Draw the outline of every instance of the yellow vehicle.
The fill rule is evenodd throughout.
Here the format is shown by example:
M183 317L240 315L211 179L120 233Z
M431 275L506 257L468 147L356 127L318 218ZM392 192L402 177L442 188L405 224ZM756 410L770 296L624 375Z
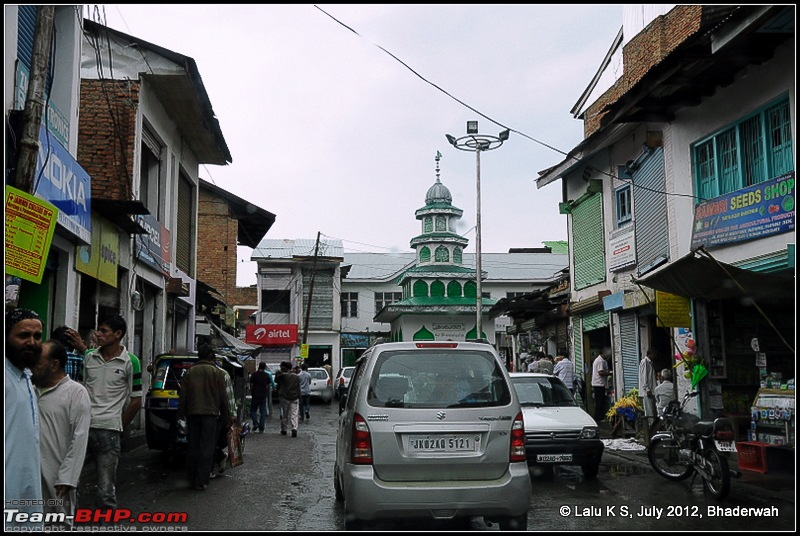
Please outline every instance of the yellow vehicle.
M159 354L148 368L151 375L151 382L144 399L146 441L149 449L167 451L182 448L186 442L185 436L178 433L177 416L180 383L183 376L198 360L197 352L183 352L174 354ZM236 356L216 353L216 365L228 373L232 379L236 396L240 423L244 406L246 381L244 368Z

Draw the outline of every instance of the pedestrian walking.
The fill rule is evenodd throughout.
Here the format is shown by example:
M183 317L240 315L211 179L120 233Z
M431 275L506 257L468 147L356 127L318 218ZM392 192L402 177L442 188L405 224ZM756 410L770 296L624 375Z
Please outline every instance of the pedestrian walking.
M91 402L86 388L66 374L68 359L67 349L57 340L51 339L43 344L40 360L32 371L31 381L37 388L40 419L41 477L45 513L64 514L64 523L46 528L72 530L77 503L77 489L86 454L91 416Z
M291 372L291 364L285 361L280 363L280 371L277 375L276 379L281 409L281 424L280 433L286 436L290 428L292 437L297 437L298 420L300 392L300 385L299 376Z
M80 336L75 330L70 330L68 334L76 351L84 355L84 384L90 397L92 412L87 448L87 452L94 460L98 483L98 508L113 509L117 508L116 489L116 477L121 448L123 430L134 418L140 409L142 400L141 368L139 359L121 343L127 332L127 324L124 318L118 314L109 314L100 320L95 334L98 347L89 351Z
M299 420L310 419L310 411L311 389L312 379L310 374L308 371L308 365L304 362L298 375L300 382L300 406L299 411L300 413Z
M202 344L198 350L198 363L188 370L181 381L179 396L178 418L186 420L188 428L187 465L187 473L191 488L197 490L205 490L211 475L215 446L218 440L219 430L218 419L222 416L230 416L229 399L226 385L222 374L214 362L215 357L212 347L208 344Z
M43 325L38 314L32 310L17 308L7 312L5 318L6 349L5 354L5 403L4 407L5 429L4 435L5 481L5 501L14 501L16 509L25 514L41 514L43 498L41 485L40 424L35 390L30 380L31 374L30 369L37 364L41 353ZM21 531L41 530L43 524L14 519L4 516L4 529Z
M268 398L270 395L270 389L271 379L267 371L267 367L265 362L259 363L258 370L252 374L250 378L251 394L251 417L253 430L259 433L263 433L266 425L266 420L269 415L268 404Z

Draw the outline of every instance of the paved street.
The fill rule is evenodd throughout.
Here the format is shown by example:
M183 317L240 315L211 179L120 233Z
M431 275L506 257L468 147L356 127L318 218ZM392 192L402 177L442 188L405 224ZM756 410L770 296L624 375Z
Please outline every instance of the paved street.
M190 530L234 531L251 530L331 531L343 529L343 510L333 497L332 474L337 407L335 402L331 405L313 404L311 422L301 423L299 437L280 436L277 419L271 419L267 434L252 434L247 442L244 465L227 471L202 492L189 490L181 469L175 467L160 453L140 447L124 454L120 469L118 490L119 506L130 510L134 515L144 512L186 512L187 522L158 525L122 522L125 528L145 528L186 527ZM753 493L754 487L733 482L731 496L719 503L705 496L700 482L669 482L656 475L643 457L623 452L607 451L597 481L584 481L579 470L571 468L556 469L554 476L533 476L534 492L528 526L529 530L565 531L570 530L608 531L613 530L767 530L794 530L794 494L785 500ZM381 530L421 530L429 528L472 530L498 530L476 519L468 523L381 523L375 528ZM755 506L778 517L758 517L741 509ZM83 495L92 491L91 471L85 473ZM727 507L716 516L709 516L709 508Z

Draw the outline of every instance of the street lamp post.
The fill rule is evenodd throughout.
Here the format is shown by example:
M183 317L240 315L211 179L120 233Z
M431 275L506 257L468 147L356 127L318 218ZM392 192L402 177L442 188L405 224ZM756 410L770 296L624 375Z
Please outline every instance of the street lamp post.
M467 135L457 138L446 133L446 138L451 145L460 150L475 152L476 156L476 275L476 340L480 340L482 336L482 286L481 233L481 197L480 174L480 156L481 152L499 148L509 137L509 129L504 130L497 136L478 134L478 121L467 121Z

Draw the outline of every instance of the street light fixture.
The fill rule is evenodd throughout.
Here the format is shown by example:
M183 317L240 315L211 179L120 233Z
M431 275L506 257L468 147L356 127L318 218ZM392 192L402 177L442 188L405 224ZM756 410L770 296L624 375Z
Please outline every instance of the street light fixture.
M500 147L509 137L510 131L506 128L497 136L478 134L478 121L467 121L467 135L457 138L447 134L445 136L449 143L459 150L475 152L476 156L476 196L477 200L476 213L476 284L477 288L476 309L476 340L482 339L482 272L481 249L481 198L480 175L480 153Z

